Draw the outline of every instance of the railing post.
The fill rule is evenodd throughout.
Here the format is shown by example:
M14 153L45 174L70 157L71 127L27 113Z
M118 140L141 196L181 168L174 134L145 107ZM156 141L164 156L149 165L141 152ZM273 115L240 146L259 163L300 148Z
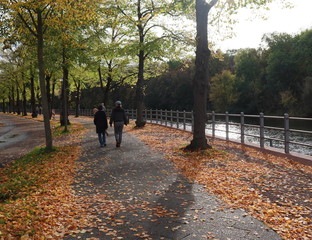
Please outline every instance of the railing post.
M161 108L160 113L160 123L162 126L163 122L163 110Z
M192 129L191 127L193 133L194 131L194 113L195 112L191 111L191 119Z
M177 124L177 129L179 129L179 112L177 109L176 114L176 119L177 121L176 120Z
M286 112L284 115L284 145L285 153L289 154L289 150L290 134L289 117L289 116Z
M212 111L212 137L215 138L215 113L216 112Z
M170 113L170 127L173 127L173 112L171 108Z
M240 115L241 129L241 142L243 145L245 141L243 140L245 139L244 134L244 128L245 130L244 121L244 114L242 111Z
M185 132L186 128L186 113L184 109L183 114L183 129Z
M152 124L153 118L153 111L154 110L150 109L150 119L151 117L150 121Z
M167 126L167 112L168 112L166 108L165 113L165 126Z
M227 110L225 114L226 126L226 140L229 140L229 116Z
M260 147L263 148L264 148L264 114L262 113L260 113Z

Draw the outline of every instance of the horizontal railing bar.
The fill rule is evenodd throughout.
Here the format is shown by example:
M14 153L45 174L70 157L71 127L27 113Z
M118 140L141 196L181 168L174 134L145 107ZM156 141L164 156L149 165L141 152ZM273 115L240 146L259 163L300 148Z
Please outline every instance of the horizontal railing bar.
M299 130L295 129L290 129L290 132L302 133L307 134L312 134L312 131Z
M304 146L312 148L312 145L310 145L303 143L295 142L291 141L288 143L292 144Z
M296 117L289 117L290 120L301 120L308 121L312 121L312 118L308 118Z
M260 136L249 134L246 133L243 135L251 137L260 138Z
M265 139L270 140L272 140L280 142L286 142L282 139L280 139L269 137L265 137Z
M284 131L284 128L275 127L265 126L263 127L266 129L277 130Z
M244 124L244 126L252 127L259 128L261 127L258 125L248 124Z
M284 119L284 116L276 116L264 115L264 118L275 119Z
M250 115L246 114L248 115L244 115L244 117L257 118L259 118L259 115Z

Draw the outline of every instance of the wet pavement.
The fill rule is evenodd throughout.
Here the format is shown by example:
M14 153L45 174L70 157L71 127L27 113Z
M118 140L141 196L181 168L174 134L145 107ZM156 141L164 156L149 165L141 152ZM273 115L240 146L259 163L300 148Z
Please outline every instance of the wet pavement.
M24 155L39 145L44 144L45 139L44 136L44 127L42 122L32 120L23 118L17 117L13 115L5 114L0 113L0 167L7 163Z

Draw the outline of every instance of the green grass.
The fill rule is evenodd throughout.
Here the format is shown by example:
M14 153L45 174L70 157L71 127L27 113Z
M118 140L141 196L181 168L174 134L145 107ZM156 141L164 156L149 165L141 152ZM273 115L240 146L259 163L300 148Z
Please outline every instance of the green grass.
M53 130L53 137L58 137L64 135L70 134L73 133L78 132L84 129L84 128L80 127L82 128L76 127L78 126L74 123L67 126L67 131L65 131L65 127L60 125L60 123L59 122L54 124L55 128Z
M48 152L45 148L36 148L28 154L21 158L15 161L9 168L4 171L4 173L7 177L8 180L0 183L0 203L7 200L14 199L22 197L27 193L34 190L38 187L38 172L32 172L32 166L42 164L43 162L53 158L53 153L58 150L54 149Z

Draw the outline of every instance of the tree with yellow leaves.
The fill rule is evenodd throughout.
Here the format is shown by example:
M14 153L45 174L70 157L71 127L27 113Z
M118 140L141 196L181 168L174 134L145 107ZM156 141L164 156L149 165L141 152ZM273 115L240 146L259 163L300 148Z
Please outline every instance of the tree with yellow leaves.
M30 33L36 42L37 48L37 54L39 77L40 87L42 99L46 145L46 150L51 150L53 146L52 141L52 137L49 119L50 117L45 80L44 47L44 43L47 39L48 28L56 28L60 26L63 28L68 24L72 26L77 26L90 23L95 16L95 7L98 1L92 0L39 0L35 1L31 0L2 0L0 4L0 10L2 14L0 25L1 29L5 31L5 27L12 29L18 34L21 35L26 32Z

